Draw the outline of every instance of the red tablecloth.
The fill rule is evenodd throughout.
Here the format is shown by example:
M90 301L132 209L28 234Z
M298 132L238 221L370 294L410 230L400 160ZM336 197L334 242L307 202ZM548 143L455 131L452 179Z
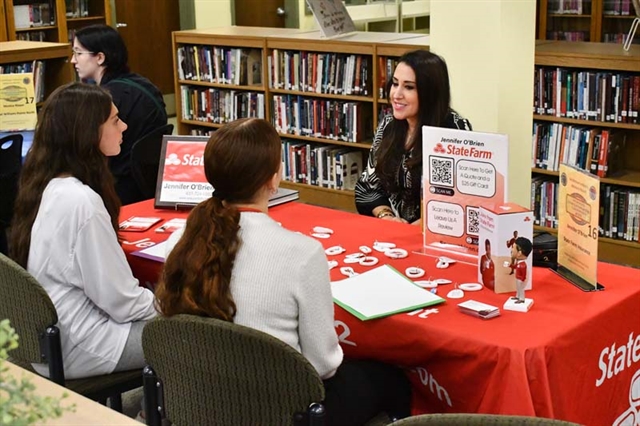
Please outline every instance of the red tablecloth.
M503 311L501 316L490 320L483 320L459 313L456 304L464 300L473 299L501 307L508 296L495 294L487 290L466 293L462 300L450 300L436 307L437 312L426 310L362 322L336 305L336 329L347 356L373 358L409 367L414 392L414 414L432 412L472 412L529 415L562 419L589 425L609 425L628 414L640 422L640 270L600 263L598 273L599 282L605 286L605 292L584 293L547 269L533 268L533 289L526 295L536 301L530 313ZM459 262L444 270L435 269L435 258L411 253L422 248L419 228L298 203L289 203L270 209L270 215L288 229L308 234L314 226L326 226L336 231L332 237L321 241L327 247L340 244L350 253L357 251L360 245L372 246L374 241L390 241L410 251L409 258L391 261L380 254L381 259L402 271L411 266L419 266L427 271L427 276L450 279L456 282L476 282L476 266ZM152 287L157 279L162 264L130 254L146 245L164 240L168 235L153 232L160 223L145 233L122 232L123 244L134 273L144 285ZM121 219L133 216L184 217L185 213L154 209L151 200L122 208ZM351 264L358 273L370 268ZM343 278L335 268L331 277L336 280ZM450 290L450 286L441 286L441 296ZM334 256L341 263L343 256Z

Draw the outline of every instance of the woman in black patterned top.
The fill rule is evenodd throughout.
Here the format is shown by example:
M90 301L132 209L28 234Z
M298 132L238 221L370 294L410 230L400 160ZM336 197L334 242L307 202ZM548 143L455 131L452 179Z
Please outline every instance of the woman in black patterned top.
M450 106L450 88L447 66L442 58L426 50L415 50L404 54L399 60L392 79L387 84L387 93L394 114L385 117L379 125L369 155L367 167L357 183L355 190L355 201L359 214L374 216L386 220L418 224L420 220L420 200L422 169L422 125L467 130L472 130L469 121L458 115Z

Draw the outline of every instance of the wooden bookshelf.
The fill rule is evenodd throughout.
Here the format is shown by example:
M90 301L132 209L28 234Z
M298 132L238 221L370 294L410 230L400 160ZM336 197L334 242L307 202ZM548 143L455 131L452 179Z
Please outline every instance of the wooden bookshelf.
M6 22L7 22L6 12L4 2L3 0L0 0L0 42L7 41L8 39L7 26Z
M69 43L56 43L14 40L10 41L0 42L0 65L30 62L36 60L46 61L44 74L45 82L45 99L56 88L73 80L73 75L68 65L68 59L71 52Z
M6 40L20 40L28 34L32 34L39 31L43 31L46 42L70 42L72 38L73 31L92 24L103 24L112 25L112 12L110 0L88 0L88 8L86 16L75 16L75 10L71 12L70 16L67 16L66 4L66 0L52 0L53 10L49 11L54 19L54 24L20 28L16 28L14 16L14 0L0 0L5 11L6 17L0 24L3 27L6 34ZM30 3L47 3L47 0L34 0ZM2 30L0 27L0 40L2 40Z
M620 73L624 76L633 79L640 76L640 46L634 44L627 53L619 46L606 43L544 41L536 43L535 62L536 67L540 66L577 72L584 71ZM617 133L624 141L620 149L615 166L606 177L601 177L600 181L603 186L600 191L601 203L601 228L604 221L604 210L614 203L613 195L607 200L607 192L603 189L608 188L611 192L640 193L640 120L629 118L626 123L617 118L612 122L599 120L601 113L588 120L556 115L565 113L533 114L534 122L551 123L558 123L568 126L576 126L583 129L594 129L594 133L607 130ZM619 238L611 238L601 235L599 242L599 256L600 260L640 267L640 243ZM540 181L557 182L558 174L556 170L532 166L532 175ZM590 140L585 164L589 168L592 150L596 144ZM606 95L598 93L596 105L600 108L600 102L605 101ZM551 92L561 93L565 87L560 90L555 85ZM535 151L532 160L532 165L537 165ZM640 212L637 212L634 221L640 221ZM639 107L629 103L628 109L634 106L637 114ZM561 94L562 102L567 94ZM541 228L548 231L553 228ZM554 215L563 213L558 211ZM535 199L532 195L532 204Z
M622 38L628 34L631 23L636 16L632 0L622 0L614 2L609 0L577 0L573 2L564 2L566 10L558 11L559 0L537 0L538 11L537 32L537 38L541 40L549 39L598 42L622 43ZM636 33L633 43L640 44L640 34Z
M173 46L178 134L206 133L222 125L203 115L193 117L191 111L194 105L200 106L198 95L207 96L198 90L227 91L264 95L264 117L278 128L282 139L295 147L301 146L305 149L344 150L361 157L364 168L377 122L377 111L385 102L378 97L377 83L379 79L377 65L379 56L400 56L406 51L428 47L429 37L419 34L358 32L334 39L324 39L318 31L234 26L209 30L181 31L173 32ZM199 81L179 75L183 61L199 62L195 58L204 51L205 64L209 48L239 49L256 49L260 51L261 63L261 83L257 85L228 84L224 82L211 82L208 77ZM326 75L328 84L312 88L302 87L303 77L294 61L309 61L316 55L324 55L325 61L335 61L336 70L340 66L338 60L354 61L351 66L360 71L353 71L362 85L354 84L345 94L333 86ZM350 115L339 116L340 123L355 123L356 127L341 127L338 135L310 132L298 116L286 117L296 121L294 125L288 122L287 131L279 127L278 116L292 110L300 111L301 105L309 105L322 102L338 111L354 111ZM355 212L354 191L347 189L340 189L284 180L281 186L299 191L301 201ZM278 66L287 67L290 84L275 80L274 68L270 69L269 62L281 61ZM298 85L292 83L295 76L299 78ZM308 180L308 175L294 179ZM336 74L335 87L339 81ZM222 92L214 96L223 96Z

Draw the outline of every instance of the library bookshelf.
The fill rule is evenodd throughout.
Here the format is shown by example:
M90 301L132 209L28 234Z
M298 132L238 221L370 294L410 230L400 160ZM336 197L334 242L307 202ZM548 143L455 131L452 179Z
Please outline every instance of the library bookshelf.
M636 16L632 0L571 0L537 0L538 14L538 25L537 38L541 40L549 39L558 40L621 43L628 33L633 20ZM633 43L640 44L640 34L636 33Z
M554 232L560 212L555 211L559 163L565 162L600 176L600 221L599 256L600 260L640 267L640 146L640 46L633 45L627 53L621 47L605 43L550 41L537 41L535 54L536 76L534 99L532 162L532 206L539 229Z
M50 93L58 87L73 80L73 75L68 64L68 60L71 52L69 43L58 43L15 40L0 42L0 66L4 66L12 64L20 64L31 63L35 61L42 61L45 65L42 77L34 76L34 78L44 78L44 100L48 97Z
M248 116L262 117L274 124L283 141L284 179L281 186L299 191L301 201L355 212L353 186L366 162L380 112L387 105L378 88L382 81L378 64L412 49L428 48L429 37L419 34L358 32L327 40L317 31L236 26L209 30L181 31L173 32L173 46L178 134L205 134L236 118ZM228 108L231 104L233 111L229 115Z
M0 0L0 8L4 8L5 18L0 23L4 30L0 27L0 40L2 40L2 32L6 34L6 40L20 40L58 42L67 42L72 40L74 31L88 25L97 24L112 25L112 9L110 0L31 0L27 1L5 0ZM38 5L38 12L34 15L41 17L34 22L29 19L16 19L16 15L24 17L34 14L27 10L17 8L32 7ZM39 5L43 5L42 13Z

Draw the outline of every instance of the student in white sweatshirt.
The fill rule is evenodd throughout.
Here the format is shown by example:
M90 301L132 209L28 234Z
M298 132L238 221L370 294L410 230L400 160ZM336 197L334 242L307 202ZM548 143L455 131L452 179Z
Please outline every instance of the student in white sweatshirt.
M328 425L361 425L384 409L404 417L409 414L410 386L402 371L392 366L372 361L343 361L343 355L334 327L334 312L327 259L320 243L312 238L284 229L268 215L268 199L277 190L281 177L281 141L275 130L267 121L251 118L235 121L214 132L207 144L204 155L204 168L207 179L215 189L212 197L196 206L189 216L184 232L171 237L178 240L166 261L156 295L159 309L163 315L188 314L212 317L233 322L265 332L287 343L305 356L316 369L325 384Z
M134 277L118 242L117 231L120 205L106 158L118 154L126 124L118 118L118 112L108 93L99 87L72 82L55 90L43 106L37 125L33 143L22 170L12 229L10 251L12 258L35 277L51 298L58 314L66 379L73 379L144 367L144 361L141 343L141 334L145 322L156 315L152 292L141 287ZM35 365L36 370L43 374L48 372L42 365Z

